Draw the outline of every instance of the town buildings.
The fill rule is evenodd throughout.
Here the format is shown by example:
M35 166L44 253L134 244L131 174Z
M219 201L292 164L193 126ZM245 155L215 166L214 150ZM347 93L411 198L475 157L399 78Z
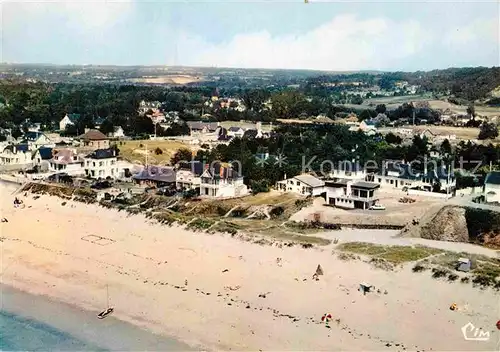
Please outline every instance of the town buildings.
M98 130L92 129L87 129L85 133L77 138L82 142L83 147L91 149L106 149L110 146L108 137L106 137L103 133Z
M32 165L32 154L29 148L28 144L10 144L3 147L0 153L0 165L5 166L12 168L19 167L19 168L28 167Z
M121 177L117 163L117 157L115 149L109 148L107 149L98 149L94 151L88 155L84 158L84 169L85 175L94 178L108 178L106 177L116 178Z
M177 189L187 189L185 190L194 189L199 189L201 185L201 175L203 174L204 168L203 163L199 161L191 161L187 162L180 162L176 171L176 185Z
M200 190L200 196L214 198L238 197L246 195L249 193L247 186L243 182L243 177L238 174L232 167L223 166L220 164L216 164L211 167L207 165L201 177Z
M79 155L78 157L76 150L72 149L59 149L53 151L52 157L49 161L49 170L53 172L61 173L62 172L66 173L71 176L78 176L84 174L83 165L84 161Z
M285 192L290 192L306 196L319 196L324 192L324 188L325 182L318 178L312 175L308 174L302 174L278 182L276 186L277 190Z
M340 180L336 181L326 181L325 186L326 200L327 204L343 208L352 209L356 208L361 209L368 209L377 203L379 199L377 196L377 191L380 187L380 185L372 182L345 180Z
M487 174L485 181L484 188L485 201L488 203L500 203L500 171L492 171Z
M60 131L64 131L68 125L75 125L79 121L81 117L80 114L66 114L61 120L59 123L59 129Z

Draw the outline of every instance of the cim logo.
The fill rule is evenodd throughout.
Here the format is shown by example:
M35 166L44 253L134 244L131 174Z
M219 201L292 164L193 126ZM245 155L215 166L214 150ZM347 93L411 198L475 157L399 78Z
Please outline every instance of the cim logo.
M472 341L488 341L490 338L490 332L488 331L484 331L480 328L476 328L471 322L469 322L461 328L463 335L465 340Z

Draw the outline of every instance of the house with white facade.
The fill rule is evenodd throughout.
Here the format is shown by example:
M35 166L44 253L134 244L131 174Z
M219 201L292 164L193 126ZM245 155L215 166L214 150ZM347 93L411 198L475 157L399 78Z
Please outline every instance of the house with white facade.
M4 166L8 166L13 168L18 167L22 168L25 167L30 167L32 164L32 153L29 148L28 144L8 144L10 145L3 146L0 155L0 165Z
M368 209L377 203L379 199L377 195L377 191L380 187L380 185L376 183L363 181L354 181L345 179L347 180L329 181L325 181L326 201L328 205L349 209Z
M76 150L72 149L57 149L53 151L53 155L49 162L49 170L53 172L62 172L66 173L71 176L78 176L84 174L83 163L83 159L77 154Z
M161 105L161 103L157 101L148 101L142 100L139 105L139 107L138 111L139 115L143 115L147 113L150 109L153 113L158 112Z
M335 180L336 179L345 179L361 181L365 180L367 175L367 171L356 161L341 161L336 164L336 166L333 162L332 168L328 174L328 178Z
M124 138L125 136L125 134L123 128L120 126L116 126L114 127L114 131L111 135L111 137L116 138Z
M312 175L308 174L302 174L280 181L278 181L276 185L276 190L284 192L290 192L305 196L318 196L324 193L324 189L325 183L324 181Z
M68 125L74 125L80 120L81 116L80 114L66 114L59 123L59 130L64 131Z
M110 149L98 149L94 151L88 155L84 158L84 167L85 175L94 178L108 178L106 177L116 178L121 177L118 166L117 161L116 149L108 148Z
M242 138L245 132L241 127L231 127L227 130L227 134L228 136Z
M44 171L47 171L49 168L50 160L52 159L53 155L53 148L43 147L41 147L35 151L32 158L33 164L37 166Z
M500 171L493 171L488 173L485 179L484 189L485 201L488 203L500 203Z
M392 160L388 160L383 163L382 167L378 172L367 175L366 180L372 182L378 183L383 190L398 190L406 192L412 189L430 192L439 185L441 191L449 193L453 193L456 187L456 179L452 171L442 165L433 170L428 170L425 166L423 171L418 170L415 165Z
M204 171L204 167L202 162L198 161L188 161L184 162L180 162L177 168L176 173L176 188L189 190L190 189L199 189L201 184L201 176Z
M247 186L243 182L243 177L235 170L231 167L221 166L223 165L217 163L213 165L206 165L203 174L201 175L200 192L200 196L204 197L219 198L225 198L245 196L249 193Z
M34 150L41 147L53 147L56 145L55 144L47 135L42 132L28 131L23 135L22 139L22 143L24 144L28 144L29 145L31 150Z

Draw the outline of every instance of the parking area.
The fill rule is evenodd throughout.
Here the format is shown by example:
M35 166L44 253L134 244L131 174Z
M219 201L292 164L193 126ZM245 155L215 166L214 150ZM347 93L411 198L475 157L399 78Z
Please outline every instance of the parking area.
M319 218L319 221L327 223L350 224L377 225L388 225L403 226L412 221L422 218L426 212L442 206L446 201L438 198L419 196L412 196L408 197L404 192L387 192L389 193L379 192L379 203L385 207L385 210L343 209L326 205L322 198L316 198L311 206L303 209L291 217L291 220L298 221L311 221ZM399 200L404 197L414 199L414 203L403 203Z

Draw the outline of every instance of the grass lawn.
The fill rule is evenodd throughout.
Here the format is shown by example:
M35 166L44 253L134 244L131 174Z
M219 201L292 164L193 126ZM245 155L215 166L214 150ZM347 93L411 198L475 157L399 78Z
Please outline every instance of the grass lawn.
M120 151L120 156L130 162L138 164L145 164L147 154L148 164L157 165L163 165L170 164L170 159L179 148L186 148L193 151L196 147L191 146L179 141L165 140L135 140L133 141L118 142L118 147ZM156 150L158 147L163 152L160 154L156 154Z
M416 246L412 247L408 246L386 246L361 242L353 242L351 243L340 244L337 249L344 251L368 256L379 259L383 259L394 264L401 264L407 262L411 262L444 252L442 250L421 246Z

